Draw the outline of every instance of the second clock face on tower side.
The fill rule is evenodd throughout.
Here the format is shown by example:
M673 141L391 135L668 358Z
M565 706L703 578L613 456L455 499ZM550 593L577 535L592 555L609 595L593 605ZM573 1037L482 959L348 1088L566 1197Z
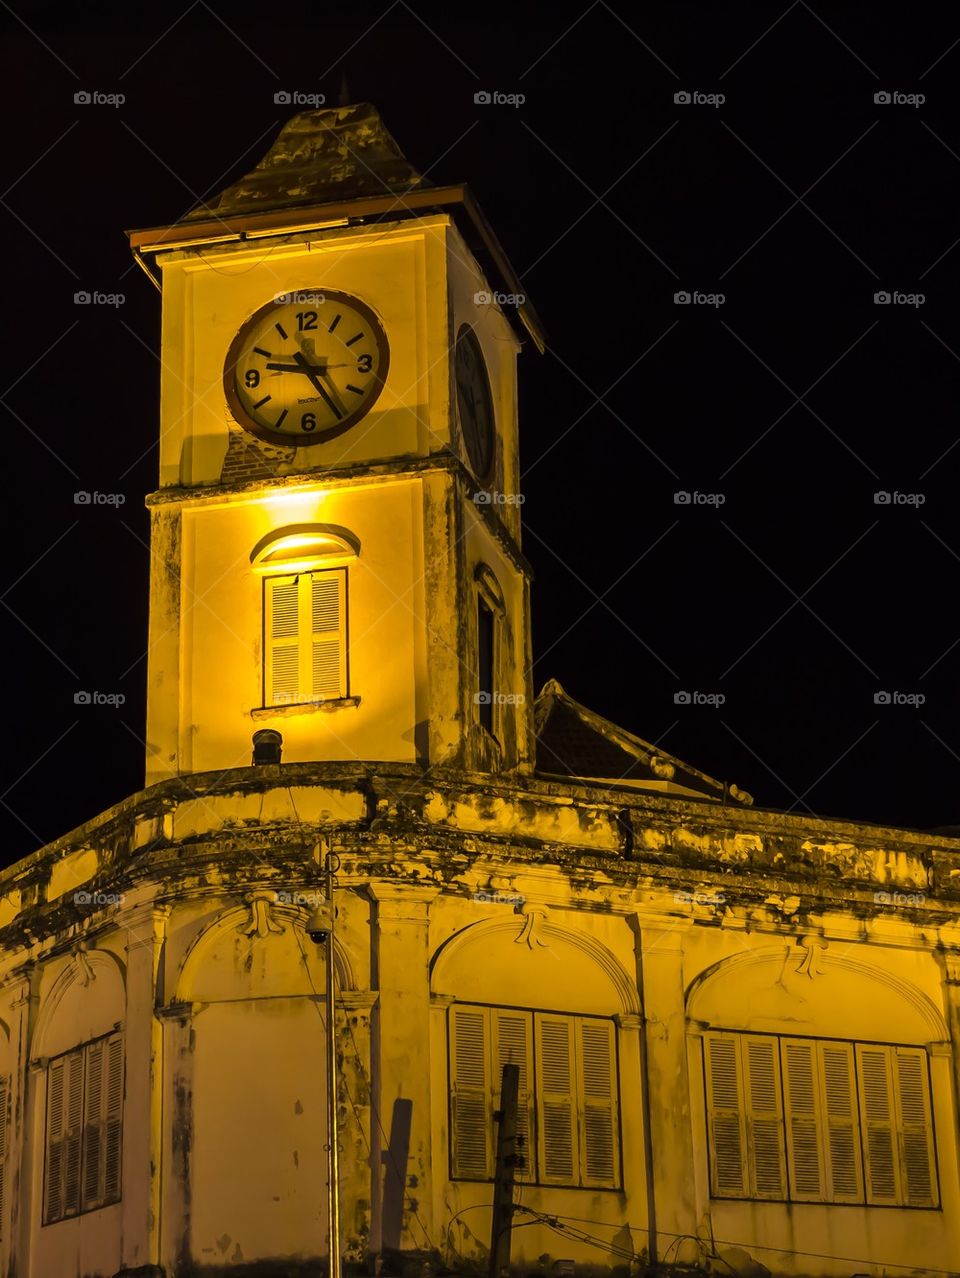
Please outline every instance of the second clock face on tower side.
M483 482L489 478L494 456L495 427L493 405L488 376L479 342L470 326L464 326L458 334L454 358L459 421L470 463L478 479Z
M279 296L255 312L242 327L230 346L224 369L224 390L232 412L242 426L270 442L300 447L325 442L347 431L371 409L383 388L388 366L388 347L383 328L370 306L347 294L329 290L307 289Z

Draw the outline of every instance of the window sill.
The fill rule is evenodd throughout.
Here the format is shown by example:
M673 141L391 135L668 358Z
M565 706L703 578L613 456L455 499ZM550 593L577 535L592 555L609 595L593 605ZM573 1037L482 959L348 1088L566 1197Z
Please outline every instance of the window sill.
M314 702L255 707L250 712L251 718L256 720L277 717L286 717L324 712L330 713L339 709L359 706L361 701L359 696L346 697Z

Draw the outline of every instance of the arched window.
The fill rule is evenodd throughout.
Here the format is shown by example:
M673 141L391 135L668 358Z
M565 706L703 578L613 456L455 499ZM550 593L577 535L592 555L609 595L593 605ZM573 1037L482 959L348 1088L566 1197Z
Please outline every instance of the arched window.
M694 1052L694 1095L704 1095L711 1197L894 1207L937 1207L939 1202L929 1044L948 1036L936 1012L920 992L873 965L851 958L823 954L815 941L797 951L778 949L721 963L698 980L688 999L688 1013L702 1041L702 1052Z
M349 697L348 602L348 561L358 558L361 543L349 530L333 524L289 525L270 532L257 543L250 555L253 570L263 576L263 702L265 706L305 705Z

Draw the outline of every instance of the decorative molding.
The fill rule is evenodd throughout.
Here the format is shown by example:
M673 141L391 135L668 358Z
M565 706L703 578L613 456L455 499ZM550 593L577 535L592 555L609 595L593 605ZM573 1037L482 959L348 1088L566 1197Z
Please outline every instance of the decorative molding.
M627 1031L639 1031L643 1026L644 1021L642 1015L635 1013L618 1013L613 1018L618 1027L622 1030Z
M838 953L831 953L829 957L818 956L817 962L824 975L834 966L840 967L877 984L885 986L909 1003L930 1028L929 1042L946 1042L950 1037L942 1014L926 994L906 981L873 964ZM736 980L738 970L746 965L761 964L774 964L781 970L796 952L782 943L735 955L718 961L697 975L687 986L685 1001L686 1014L690 1021L708 1024L702 1017L698 1017L694 1006L701 992L709 985L718 980Z
M526 903L520 907L519 912L525 919L520 931L514 939L515 944L526 943L527 947L532 950L535 946L550 949L549 943L543 939L542 932L548 916L548 910L543 906L532 906Z
M820 961L820 953L828 948L828 941L818 935L804 935L797 938L797 944L803 952L800 964L795 969L795 973L807 975L811 980L816 976L824 975L823 965Z
M239 925L237 930L250 937L266 938L269 934L280 934L284 933L284 927L272 919L272 910L275 903L275 897L273 893L258 892L250 894L246 899L250 909L250 919Z
M81 944L73 955L73 970L74 980L80 985L85 988L96 979L96 974L87 954L86 947Z
M616 991L624 1012L639 1014L641 1010L639 993L635 980L631 979L615 955L600 942L585 932L570 928L562 928L548 921L541 921L538 926L552 951L559 957L566 946L578 950L601 969ZM503 918L470 924L446 940L433 955L430 962L431 998L439 997L431 991L444 963L462 947L499 934L506 940L518 942L516 917L512 915Z

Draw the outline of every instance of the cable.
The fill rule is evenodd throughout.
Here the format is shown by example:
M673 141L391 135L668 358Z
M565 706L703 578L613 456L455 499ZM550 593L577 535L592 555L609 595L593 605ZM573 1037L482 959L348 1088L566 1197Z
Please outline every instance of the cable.
M702 1239L690 1234L675 1234L665 1230L659 1230L662 1235L673 1239L672 1248L685 1239L691 1239L703 1247L711 1258L723 1259L717 1255L711 1255L718 1245L741 1248L747 1250L767 1251L789 1256L793 1255L832 1260L857 1265L878 1265L878 1260L859 1257L809 1252L794 1248L776 1248L742 1240L714 1239L712 1248ZM566 1220L591 1224L595 1226L619 1229L624 1227L624 1223L598 1221L591 1218L572 1217L561 1213L551 1215L550 1219L559 1221ZM933 1274L942 1274L949 1278L955 1278L958 1271L926 1266L926 1272ZM914 1271L918 1265L899 1265L883 1260L886 1267ZM626 1226L630 1231L642 1234L646 1232L644 1228ZM602 1240L596 1240L606 1246Z

